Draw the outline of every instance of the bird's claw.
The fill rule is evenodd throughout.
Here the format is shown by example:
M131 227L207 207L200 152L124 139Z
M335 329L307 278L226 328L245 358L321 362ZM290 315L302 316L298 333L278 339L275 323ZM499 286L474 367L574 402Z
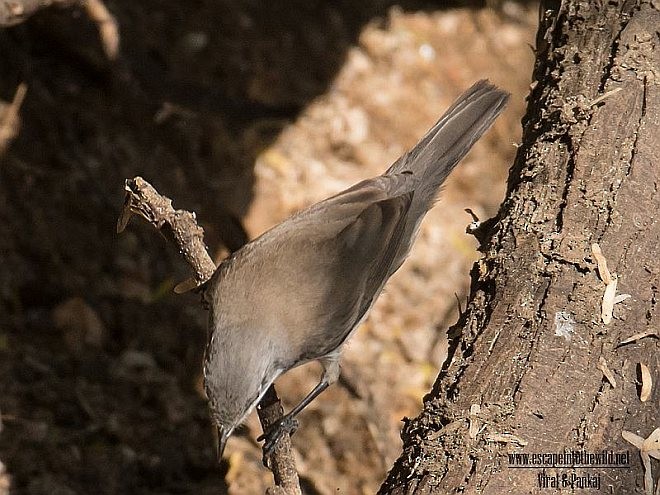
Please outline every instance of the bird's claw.
M268 460L272 454L279 440L285 433L292 436L298 428L299 424L297 420L292 417L285 416L276 422L265 432L257 438L257 441L265 440L263 447L263 462L264 466L268 467Z

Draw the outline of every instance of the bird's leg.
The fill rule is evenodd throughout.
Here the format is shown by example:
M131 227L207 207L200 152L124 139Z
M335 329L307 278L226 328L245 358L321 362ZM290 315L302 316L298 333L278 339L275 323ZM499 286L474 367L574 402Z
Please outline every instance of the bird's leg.
M327 356L319 360L323 368L323 373L320 382L315 386L313 390L304 397L298 405L276 422L263 434L257 438L258 441L265 440L263 448L264 456L263 460L265 465L267 465L267 457L269 457L282 434L286 433L293 434L296 430L298 426L298 422L294 417L299 413L327 388L332 384L337 381L340 372L338 352L331 356Z

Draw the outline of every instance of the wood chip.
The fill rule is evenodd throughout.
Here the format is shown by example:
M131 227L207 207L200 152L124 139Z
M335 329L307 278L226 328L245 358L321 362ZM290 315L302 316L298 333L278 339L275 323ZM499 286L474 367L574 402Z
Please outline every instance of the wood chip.
M490 442L505 443L516 443L521 446L527 446L528 442L515 435L506 433L502 434L496 433L490 433L485 436L485 440Z
M603 296L601 310L601 317L604 324L609 324L612 320L615 297L616 297L617 280L616 276L612 277L610 275L610 282L608 283Z
M630 294L619 294L618 296L617 294L614 300L614 304L617 304L622 302L632 297Z
M627 441L637 448L641 450L643 444L644 438L641 437L631 432L624 430L622 432L622 437Z
M623 294L617 297L616 293L617 283L617 276L609 271L606 260L598 243L593 243L591 247L593 256L597 263L600 278L605 282L606 287L601 306L601 318L604 324L608 324L612 321L613 309L615 304L625 300L631 296L627 294Z
M613 374L609 368L605 359L601 356L599 360L598 368L601 370L607 381L611 384L612 388L616 388L617 386L616 380Z
M617 87L601 95L590 102L590 106L594 106L608 98L613 95L617 93L623 89L622 87Z
M640 450L648 454L656 459L660 460L660 428L656 428L646 439L644 439Z
M660 460L660 428L657 428L645 439L629 431L622 431L622 437L634 446L639 449L644 469L644 483L646 495L653 495L653 478L650 457Z
M598 267L599 276L605 283L609 285L612 281L612 277L608 269L606 259L602 253L602 251L600 247L597 243L593 243L591 247L593 256L596 260Z
M653 479L651 463L649 454L642 451L640 454L644 468L644 486L646 495L653 495Z
M648 330L646 331L637 333L626 339L625 339L618 344L619 346L623 345L640 340L646 337L651 337L660 338L660 336L657 330Z
M652 390L652 380L650 371L648 367L644 364L640 362L639 364L642 384L641 383L640 400L645 403L651 396Z
M660 428L657 428L644 440L640 451L645 471L644 482L646 494L653 494L653 478L650 457L660 458Z
M481 411L480 404L472 404L470 408L469 423L469 434L470 438L476 438L480 428L479 421L477 416Z

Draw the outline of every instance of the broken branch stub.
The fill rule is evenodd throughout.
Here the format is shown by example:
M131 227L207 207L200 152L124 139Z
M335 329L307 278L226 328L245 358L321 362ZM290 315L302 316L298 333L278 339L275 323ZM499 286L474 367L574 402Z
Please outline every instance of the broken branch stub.
M194 213L183 210L175 210L170 199L161 195L146 181L138 176L132 179L127 179L125 184L126 198L117 225L117 233L122 232L128 223L132 214L137 214L161 231L170 232L186 261L194 270L194 283L185 281L177 286L177 292L183 292L203 284L212 276L216 268L214 263L207 251L204 242L204 231L197 223Z

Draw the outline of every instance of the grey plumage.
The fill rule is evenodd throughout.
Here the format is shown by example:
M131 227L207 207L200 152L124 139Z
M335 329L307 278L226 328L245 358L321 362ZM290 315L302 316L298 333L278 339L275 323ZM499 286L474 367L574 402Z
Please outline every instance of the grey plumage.
M204 367L205 385L213 420L219 431L219 452L221 456L226 439L252 409L272 382L289 369L313 360L319 360L325 369L321 382L278 426L282 426L339 376L338 361L342 346L366 315L391 275L401 266L411 248L423 217L434 202L441 185L459 161L490 126L506 105L508 94L481 80L462 95L414 148L397 160L383 175L363 181L336 195L299 212L246 245L221 264L207 285L205 297L210 306L210 335ZM272 446L280 431L276 427L267 438Z

